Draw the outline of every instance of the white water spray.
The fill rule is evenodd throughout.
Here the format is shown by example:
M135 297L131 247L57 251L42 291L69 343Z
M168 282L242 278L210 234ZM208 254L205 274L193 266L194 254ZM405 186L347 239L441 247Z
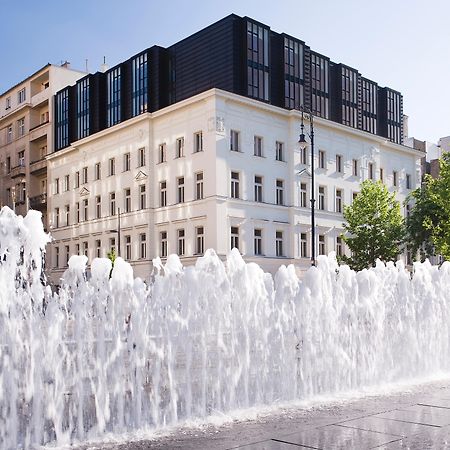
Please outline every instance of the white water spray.
M237 251L232 251L224 265L212 250L197 260L196 266L183 268L176 256L170 256L165 265L155 260L156 274L150 287L134 277L130 265L118 257L110 278L111 262L106 259L97 259L92 262L90 280L86 280L84 256L72 256L58 295L53 293L42 280L42 251L48 239L43 230L39 212L32 211L23 219L4 207L0 217L0 447L7 449L25 448L52 442L60 445L100 437L105 433L160 428L189 419L201 419L215 413L335 394L450 371L450 264L445 262L439 270L428 263L416 264L413 279L400 263L383 265L357 273L344 266L338 267L333 257L319 257L317 268L310 268L302 281L298 281L293 267L281 267L274 279L255 264L246 264Z

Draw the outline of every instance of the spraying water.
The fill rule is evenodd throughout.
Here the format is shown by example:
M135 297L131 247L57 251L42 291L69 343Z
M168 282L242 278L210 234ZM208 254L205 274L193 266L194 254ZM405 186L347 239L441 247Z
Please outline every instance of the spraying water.
M335 394L388 382L404 381L450 371L450 264L445 262L439 270L428 263L416 264L413 279L400 263L383 265L357 273L344 266L338 266L333 256L319 258L317 268L311 268L300 282L292 266L280 268L274 279L254 263L246 264L237 251L232 251L224 265L211 249L192 267L183 268L178 258L171 254L165 265L155 259L155 275L150 287L134 277L130 265L118 257L110 278L111 264L106 258L92 261L90 280L85 276L86 256L72 256L58 294L52 293L42 278L42 252L49 239L43 230L39 212L30 211L24 219L7 208L2 208L0 219L0 447L6 449L26 448L51 442L61 445L101 436L107 432L120 433L133 430L159 428L176 424L187 419L204 418L213 413Z

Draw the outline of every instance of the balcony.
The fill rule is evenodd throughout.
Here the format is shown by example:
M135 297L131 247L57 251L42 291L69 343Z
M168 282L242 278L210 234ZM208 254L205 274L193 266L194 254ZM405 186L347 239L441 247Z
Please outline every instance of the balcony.
M38 175L42 174L46 172L47 165L46 160L45 158L41 158L41 159L34 161L31 162L30 167L30 173L34 175Z
M49 100L50 94L50 90L51 89L47 88L43 90L32 96L31 101L32 108L40 105L44 102Z
M24 165L21 165L11 168L11 170L10 174L11 178L24 177L26 172L25 171L25 167Z
M37 196L31 197L29 199L29 205L31 209L37 210L41 210L46 208L47 202L47 193L44 193Z
M50 128L45 125L49 125L49 121L46 121L46 122L38 124L29 130L29 137L30 141L34 141L42 138L47 136L47 133L49 129Z

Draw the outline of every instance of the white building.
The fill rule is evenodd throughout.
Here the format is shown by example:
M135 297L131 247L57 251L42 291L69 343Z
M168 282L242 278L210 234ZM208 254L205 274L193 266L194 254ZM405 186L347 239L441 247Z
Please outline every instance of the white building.
M224 258L232 246L237 246L247 261L256 261L265 269L273 272L282 264L295 263L301 270L310 266L310 198L309 151L303 152L299 149L300 114L221 90L212 89L153 113L145 113L83 139L47 157L52 194L49 198L50 226L53 238L51 265L53 281L57 282L71 254L84 252L91 260L97 256L105 257L108 251L118 246L118 211L120 207L121 255L131 262L137 275L147 279L152 271L151 261L155 257L177 252L184 264L190 264L209 247ZM317 238L317 254L345 251L339 236L342 231L343 205L351 202L362 181L369 178L382 180L401 202L420 182L420 151L388 141L384 138L321 118L315 118L315 181Z

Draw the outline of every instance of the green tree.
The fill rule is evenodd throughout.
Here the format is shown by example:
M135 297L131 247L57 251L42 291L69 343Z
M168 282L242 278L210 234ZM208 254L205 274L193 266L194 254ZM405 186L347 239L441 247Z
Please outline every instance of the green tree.
M352 253L352 257L344 256L340 260L355 270L361 270L375 265L376 260L391 261L396 260L400 252L400 248L404 235L404 222L400 208L400 204L395 198L395 193L389 193L385 185L380 182L374 182L366 179L361 185L361 190L354 200L352 204L344 208L344 217L346 221L343 225L346 232L343 236L343 240L348 246Z
M413 206L409 217L407 221L407 240L414 254L419 250L422 258L423 259L434 254L441 254L446 260L450 260L450 154L446 153L440 159L440 170L438 179L426 174L423 186L412 193L411 198L416 202Z
M115 250L116 249L111 249L107 254L107 258L111 260L112 266L109 276L111 279L112 273L112 269L113 271L115 261L117 257Z

